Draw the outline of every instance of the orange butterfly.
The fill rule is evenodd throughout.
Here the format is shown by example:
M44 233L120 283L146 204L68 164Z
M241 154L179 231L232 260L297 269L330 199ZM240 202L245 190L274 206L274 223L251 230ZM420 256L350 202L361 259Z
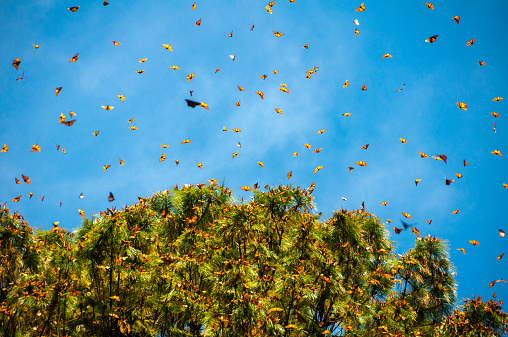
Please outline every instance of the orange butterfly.
M505 236L505 232L501 229L498 229L500 237L504 237Z
M60 122L67 126L72 126L76 121L76 119L72 119L74 120L66 121L64 121Z
M409 219L412 219L411 215L407 213L402 213L403 216Z
M417 187L418 183L422 180L420 179L415 179L415 184Z
M456 214L461 210L459 209L456 210L451 213L452 214Z
M253 31L254 27L254 23L250 29L250 31Z
M240 132L243 132L239 129L233 129L231 130L237 133Z
M179 163L179 160L175 160L177 159L174 160L176 165L180 164Z
M290 93L287 88L283 87L279 87L279 91L280 90L288 94L290 94Z
M327 129L322 129L318 131L317 134L321 134L325 132L326 130Z
M463 110L467 111L468 106L467 105L467 104L462 102L458 102L456 103L459 108Z
M317 166L314 171L314 175L316 173L324 167L325 166Z
M15 183L17 184L21 184L20 180L16 177L15 178Z
M233 153L232 156L232 158L234 158L240 154L241 153Z
M200 26L201 22L201 19L199 19L195 24L195 26Z
M365 84L362 84L362 90L367 90L367 86L366 88Z
M460 249L456 249L463 252L465 256L466 254L465 249L461 248L458 248Z
M292 175L292 169L289 173L288 171L287 178L290 179Z
M22 195L20 195L16 197L11 200L11 201L15 202L19 202L20 199Z
M115 41L111 39L111 40L115 47L116 46L117 46L121 44L120 42Z
M165 161L166 159L166 155L164 152L163 155L160 157L159 162Z
M355 23L356 25L360 25L358 20L356 19L352 22Z
M455 181L453 179L449 179L445 178L445 184L448 185L449 185L453 182Z
M78 9L81 7L79 6L74 6L67 9L71 11L71 12L75 12L79 10Z
M304 49L308 49L308 43L303 46Z
M62 87L57 87L55 90L55 95L58 96L60 91L62 90Z
M349 84L348 80L346 80L343 86L343 88L345 88L349 86Z
M428 156L424 153L420 151L419 152L421 157L424 158L428 158Z
M355 11L363 12L365 10L365 6L363 2Z
M426 2L427 7L432 10L434 10L434 8L432 4L430 3L428 3Z
M457 178L461 178L463 175L459 173L455 173L455 174Z
M260 91L256 91L255 93L259 95L262 100L263 98L263 93Z
M367 149L369 146L369 144L367 144L365 145L360 149Z
M384 201L386 202L383 202L379 205L382 206L386 206L387 205L389 201Z
M496 261L499 261L502 257L503 259L504 254L503 252L502 254L501 254L497 257Z
M139 63L143 63L147 61L147 58L143 58L139 60Z
M22 74L22 77L15 79L18 81L20 81L24 79L24 71Z
M244 88L240 86L237 86L240 91L244 91Z
M354 163L358 164L356 165L363 166L367 166L366 162L364 161L359 161Z
M351 172L355 169L354 168L350 166L348 167L349 171L350 172Z
M260 75L262 76L258 76L264 80L265 78L266 80L267 75Z
M33 195L34 194L30 192L30 193L27 194L29 197L31 199Z
M170 66L169 68L173 70L178 70L181 69L177 66Z
M401 233L403 229L401 228L394 227L394 230L396 234L400 234Z
M493 112L491 113L490 114L494 117L500 117L499 113Z
M40 45L33 44L34 48L38 49L40 46Z
M469 240L469 244L470 243L473 245L479 245L479 242L476 240Z
M480 60L481 61L478 61L480 66L484 66L486 63L485 62Z
M228 34L228 37L232 37L233 35L233 31L230 31L232 32Z
M106 170L110 167L112 166L110 165L104 165L103 168L104 172L106 172Z
M407 140L403 138L399 138L400 141L405 144L406 142L407 144Z
M466 162L465 158L463 161L463 166L467 166L470 162Z
M322 148L318 148L319 149L315 149L313 152L313 153L317 153L321 152Z
M8 147L6 143L5 142L1 150L0 149L0 153L4 153L8 151Z
M221 71L221 69L220 68L216 68L215 73L218 73L216 72ZM192 94L191 95L192 97Z
M392 55L391 55L387 53L383 55L382 59L387 58L392 58Z
M96 136L99 134L100 130L96 131L92 133L95 137Z
M145 70L140 70L136 71L136 73L141 74L145 72Z
M438 35L433 35L435 36L432 36L425 40L425 42L434 43L437 39Z
M139 127L132 126L128 128L132 130L137 130L138 128Z
M467 46L473 45L475 42L476 38L475 38L471 40L470 39L467 43Z
M112 192L110 192L108 197L108 201L111 202L115 200L114 196L113 196Z
M310 150L311 149L311 145L307 143L303 144L303 146L304 146Z
M264 163L262 162L257 162L257 164L259 164L263 169L264 167Z
M86 213L82 210L78 209L78 211L81 217L84 218L85 214Z
M31 152L40 152L41 150L40 146L37 145L39 144L36 144L32 146Z
M124 161L123 160L119 158L119 162L121 166L124 166Z
M497 97L492 100L494 101L499 101L503 99L503 97Z
M490 153L501 156L503 156L499 150L493 150L495 151L491 151Z
M191 75L190 73L187 77L187 82L188 82L193 78L195 74L193 72Z
M194 2L191 7L192 10L195 10L196 8L196 3Z
M162 44L164 48L170 51L174 51L172 49L172 46L168 44Z
M192 141L188 140L184 140L180 143L183 144L188 143L192 143Z
M198 169L199 167L201 169L203 166L201 163L197 162Z
M236 107L240 106L240 100L234 104L236 105L234 106L238 106Z
M432 223L432 220L427 220L429 219L426 220L429 225Z
M252 191L252 188L248 186L244 186L239 189L241 189L245 191Z
M75 54L69 61L70 62L76 62L78 59L78 55L80 53Z
M441 160L445 163L447 163L447 156L443 154L440 154L436 156L440 159L438 159L436 160ZM433 158L435 159L437 158Z
M280 37L284 35L283 33L275 31L273 31L273 32L276 37Z
M19 58L18 58L14 60L13 61L13 68L14 66L17 71L20 64L21 63Z
M456 23L459 24L459 20L460 20L459 16L454 16L454 17L450 19L455 20Z
M355 36L358 36L359 32L359 31L355 26L354 30L355 32Z
M279 114L283 114L283 113L280 109L276 108L275 107L275 111Z

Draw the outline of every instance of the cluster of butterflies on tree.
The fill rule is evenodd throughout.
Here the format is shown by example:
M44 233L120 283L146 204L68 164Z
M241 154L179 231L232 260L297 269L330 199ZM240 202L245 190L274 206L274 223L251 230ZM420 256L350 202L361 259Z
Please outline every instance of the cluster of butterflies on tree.
M71 111L68 118L62 113L60 114L59 123L70 128L77 121L75 113ZM402 220L402 228L394 227L394 231L397 235L409 227L415 235L419 237L419 230ZM192 108L201 107L208 110L209 104L186 98L187 106ZM445 185L451 185L457 179L462 178L463 174L456 172L454 179L445 176ZM447 163L447 154L442 154L431 155L433 159ZM318 66L304 72L307 79L318 72ZM439 35L434 35L424 40L430 44L437 43ZM19 57L12 60L12 66L18 70L22 62ZM286 94L290 94L287 84L281 83L278 89ZM265 6L266 11L271 14L276 1L272 1ZM456 102L457 107L462 110L467 110L468 106L466 102ZM78 52L68 60L69 63L78 62L79 58ZM251 191L259 188L256 183L255 187L245 186L240 188L245 191ZM162 47L171 53L173 50L171 44L162 43ZM367 9L363 2L355 11L361 13ZM34 144L30 152L40 152L41 148L38 144ZM77 13L81 6L68 7L69 12ZM472 46L476 41L476 37L464 43L466 47ZM364 167L368 165L364 160L354 162L359 167ZM9 149L8 144L4 143L0 151L6 153ZM489 153L499 156L504 156L499 150L495 149ZM187 83L192 80L196 73L191 73L186 76ZM55 96L59 95L63 88L61 86L54 89ZM30 178L22 174L22 179L26 184L30 184ZM273 31L274 36L279 38L285 34L278 31ZM10 201L18 203L23 195L18 195ZM314 174L323 169L324 165L318 165L314 170ZM159 157L159 162L166 161L166 152ZM109 105L103 105L102 108L107 111L115 108ZM386 53L380 59L393 58L392 54ZM122 43L111 39L113 46L118 47ZM126 98L123 94L116 95L122 103ZM459 24L460 16L455 16L450 19ZM180 144L189 144L193 142L188 139L183 139ZM264 96L262 91L254 91L262 100ZM420 151L419 153L422 159L427 159L428 155ZM425 3L429 10L434 10L434 6L430 3ZM112 165L106 163L103 167L104 173ZM174 71L181 70L178 66L174 65L169 68ZM470 240L469 244L476 245L481 244L476 240ZM492 111L491 115L495 118L499 118L500 114ZM411 215L407 213L401 213L405 218L412 219ZM278 108L273 108L277 114L283 114L282 110ZM304 148L311 150L311 144L305 142ZM86 213L79 208L78 213L84 218ZM503 100L502 96L491 99L496 102ZM358 28L354 27L354 33L357 37L360 32ZM242 129L232 128L232 132L241 133ZM107 199L112 203L114 197L112 192ZM402 144L408 143L405 138L398 138ZM323 148L315 148L312 153L319 153ZM504 238L505 232L499 228L499 235ZM365 144L360 150L367 150L370 144ZM139 60L140 65L147 61L147 58L143 58ZM349 87L349 81L345 80L343 88ZM320 129L316 134L323 134L327 129ZM400 88L394 91L397 93L404 89L405 83ZM356 18L353 22L355 26L360 26L359 22ZM236 60L236 55L228 55L232 61ZM20 81L24 79L24 73L15 80ZM246 90L238 84L237 89L242 92ZM92 136L98 136L100 130L92 132ZM166 143L159 146L164 149L170 147ZM356 168L352 165L348 167L349 173ZM201 25L202 19L195 22L196 27ZM237 157L241 153L233 152L232 158ZM367 86L363 82L361 90L367 90ZM19 178L15 177L15 184L21 184ZM421 179L415 179L414 183L417 187ZM470 163L463 159L463 168ZM286 175L289 180L292 176L292 170ZM379 205L386 206L390 201L384 201ZM479 66L484 66L486 62L479 60ZM263 81L268 75L264 74L259 76ZM125 162L119 157L119 164L123 166ZM497 132L495 122L493 122L493 132ZM137 130L137 126L129 126L130 130ZM292 156L297 157L300 152L294 151ZM258 161L259 166L264 168L264 162ZM192 3L191 10L196 9L196 3ZM233 37L233 31L227 35L228 39ZM137 70L137 74L142 74L146 70ZM348 117L352 113L343 113L343 117ZM305 50L309 48L308 43L302 46ZM34 48L38 49L41 45L33 44ZM460 209L456 209L451 214L457 214ZM466 254L465 248L459 248L459 250ZM500 260L505 254L501 254L496 259ZM198 168L203 168L202 164L197 162ZM104 6L109 5L108 1L103 1ZM240 100L235 103L237 107L241 104ZM255 26L251 25L250 31L254 30ZM175 159L175 164L179 165L179 160ZM508 184L503 183L504 188L508 188ZM133 117L127 121L132 124ZM61 152L66 153L66 149L62 148ZM432 220L427 219L427 223L431 224ZM278 73L277 69L273 71L274 75ZM227 131L225 125L221 131ZM28 193L31 199L34 193ZM241 142L236 144L241 149ZM56 145L57 150L60 150L60 145ZM218 67L214 73L221 71ZM493 281L490 285L491 287L497 281ZM193 90L188 92L192 96ZM42 195L40 200L45 200ZM296 0L289 0L290 3ZM388 218L388 223L392 222ZM78 197L82 198L83 194Z

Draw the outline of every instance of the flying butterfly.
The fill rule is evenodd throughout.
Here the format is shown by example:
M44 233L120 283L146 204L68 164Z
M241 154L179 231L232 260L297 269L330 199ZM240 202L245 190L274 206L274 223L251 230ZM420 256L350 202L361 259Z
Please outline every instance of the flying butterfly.
M402 213L403 216L409 219L412 219L411 215L407 213Z
M459 209L455 210L450 214L459 214L457 213L461 210Z
M257 164L259 164L263 169L264 167L264 163L262 162L257 162Z
M417 187L418 183L422 180L420 179L415 179L415 184Z
M108 197L108 201L111 202L115 200L114 196L113 196L112 192L110 192Z
M493 151L489 152L491 153L499 156L503 156L499 150L495 150Z
M123 101L124 103L125 97L124 95L117 95L117 97L121 99L122 103Z
M445 184L448 185L449 185L453 182L455 181L453 179L449 179L445 178Z
M466 255L465 249L464 248L460 248L456 250L461 251L465 254L463 255Z
M455 173L456 176L459 180L463 175L459 173Z
M107 105L105 106L101 106L103 109L108 111L113 109L115 107Z
M404 85L400 88L395 91L398 92L402 90L405 86L405 84L402 84Z
M434 10L434 8L432 4L431 3L427 3L426 1L426 5L429 9Z
M36 144L32 146L31 152L40 152L41 150L40 146L37 145L39 144Z
M16 177L15 178L15 183L17 184L21 184L20 180Z
M252 191L252 188L249 186L244 186L239 188L242 190L247 191Z
M459 16L455 16L450 19L455 20L456 23L459 24L460 17Z
M367 86L366 88L365 84L362 84L362 90L367 90Z
M195 10L196 8L196 3L194 2L191 7L192 10Z
M363 12L365 10L365 6L363 2L355 11Z
M116 46L117 46L121 44L120 42L115 41L111 39L111 40L115 47Z
M187 77L187 82L189 82L194 77L195 73L190 73L192 74L188 74Z
M259 95L262 100L263 98L263 93L260 91L256 91L255 93Z
M308 43L303 46L304 49L308 49Z
M275 108L275 111L279 114L283 114L282 110L281 110L277 108Z
M143 63L147 61L147 58L143 58L139 60L139 63Z
M474 44L476 40L476 38L473 39L468 41L466 46L469 46Z
M188 140L182 140L181 144L192 143L192 141Z
M479 245L479 242L476 240L469 240L469 244L470 243L473 245Z
M499 233L500 238L501 237L504 237L505 236L505 232L501 229L498 229Z
M499 261L502 257L503 259L504 253L500 254L496 259L496 261Z
M20 81L24 79L24 71L22 74L22 77L16 79L16 81Z
M343 88L345 88L349 86L349 84L348 80L346 80L343 86Z
M358 36L359 35L359 31L355 26L354 30L355 32L355 36Z
M429 225L432 223L432 220L426 219L428 220L426 220Z
M480 60L481 61L478 61L480 66L484 66L486 63L485 62Z
M168 44L162 44L164 48L170 51L174 51L172 49L172 46Z
M407 144L407 140L403 138L399 138L400 141L405 144L406 142Z
M326 130L327 129L322 129L318 131L317 134L321 134L325 132Z
M170 66L169 68L173 70L179 70L180 68L179 67L174 65L175 66Z
M463 161L463 166L467 166L470 162L466 162L465 158Z
M138 130L138 127L134 126L130 126L129 129L134 130Z
M495 101L500 101L504 98L502 97L496 97L492 100Z
M145 72L145 70L137 70L136 73L141 74Z
M316 173L324 167L325 166L317 166L314 171L314 175Z
M62 87L57 87L55 90L55 94L57 97L62 89Z
M500 114L496 112L491 112L493 113L489 113L494 117L500 117Z
M67 9L70 10L72 12L77 12L80 7L81 6L74 6Z
M234 128L231 130L237 133L242 132L241 129Z
M186 101L188 106L193 108L197 106L199 106L202 104L199 102L194 101L187 99L184 100Z
M110 167L112 166L110 165L104 165L103 168L104 172L106 172L106 170Z
M13 68L14 66L17 71L21 62L20 59L20 58L18 58L12 61L14 62L13 63L12 62Z
M283 33L275 31L273 31L273 32L276 37L280 37L284 35Z
M41 46L39 45L33 44L34 48L37 49Z
M19 202L19 201L22 196L23 195L20 195L16 197L11 200L11 201L15 202Z
M290 179L292 175L292 169L291 171L287 173L287 178Z
M394 230L396 234L400 234L401 233L403 229L401 228L394 227Z
M76 62L78 59L78 55L80 53L75 54L69 61L70 62Z
M385 201L381 203L380 206L386 206L389 202L390 201Z
M322 148L318 148L319 149L315 149L313 152L313 153L317 153L321 152Z
M239 101L235 103L236 108L237 107L240 106L241 103L240 99Z
M367 166L367 163L364 161L359 161L354 163L358 164L356 165L363 166Z
M93 132L92 135L97 136L99 134L100 130Z
M438 35L433 35L435 36L432 36L425 40L425 42L434 43L437 39Z
M9 148L8 147L6 143L5 142L1 150L0 149L0 153L4 153L8 151Z
M388 58L392 58L392 55L391 55L387 53L383 55L382 59Z
M361 149L367 149L369 146L369 144L367 144L363 146L362 145Z
M166 159L166 155L164 152L163 155L160 157L159 162L165 161Z
M232 37L233 35L233 31L231 31L228 35L228 37Z
M428 156L424 153L420 151L419 152L419 153L422 159L423 158L428 158Z

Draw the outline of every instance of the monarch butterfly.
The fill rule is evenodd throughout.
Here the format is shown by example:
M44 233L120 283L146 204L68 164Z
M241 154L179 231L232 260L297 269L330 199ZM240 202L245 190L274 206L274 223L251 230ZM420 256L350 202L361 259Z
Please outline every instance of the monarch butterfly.
M114 195L113 196L112 192L110 192L108 197L108 201L111 202L115 200Z
M17 71L21 62L20 59L21 58L16 58L18 59L13 60L13 68L14 66Z
M264 167L264 163L262 162L257 162L257 164L259 164L263 169Z
M170 51L174 51L172 49L172 46L168 44L162 44L164 48Z
M175 160L177 159L174 160L176 165L180 164L179 163L179 160Z
M432 36L425 40L425 42L434 43L437 39L438 35L433 35L435 36Z
M183 144L188 143L192 143L192 141L188 140L184 140L180 143Z
M81 217L84 218L85 214L85 212L83 210L79 209L78 210L78 211Z
M106 172L106 170L110 167L112 166L110 165L104 165L103 168L104 172Z
M159 162L165 161L166 159L166 155L164 152L163 155L160 157Z
M490 153L501 156L503 156L499 150L493 150L495 151L491 151Z
M494 117L500 117L499 113L493 112L491 113L490 114Z
M6 143L5 142L1 150L0 149L0 153L4 153L8 151L8 147Z
M83 193L79 193L81 194L77 197L81 198L85 198L84 197Z
M358 36L359 32L359 31L355 26L354 30L355 32L355 36Z
M463 166L467 166L470 162L466 162L465 158L463 161Z
M458 102L456 103L459 108L463 110L467 111L468 106L467 105L467 104L462 102Z
M60 122L67 126L72 126L76 121L76 119L72 119L74 120L66 121L64 121Z
M403 138L399 138L400 141L405 144L406 142L407 144L407 140Z
M287 88L283 87L279 87L279 91L280 90L288 94L290 94L289 90Z
M499 261L502 257L503 259L504 253L500 254L496 259L496 261Z
M62 89L62 87L57 87L55 90L55 94L57 97Z
M111 40L115 47L116 46L117 46L121 44L120 42L115 41L111 39Z
M429 225L432 223L432 220L427 220L429 219L426 220Z
M16 197L11 200L11 201L15 202L19 202L20 199L22 195L20 195Z
M476 240L469 240L469 244L470 243L473 245L479 245L479 242Z
M427 7L432 10L434 10L434 8L432 4L430 3L428 3L426 2Z
M349 84L348 80L346 80L343 86L343 88L345 88L349 86Z
M92 133L95 137L96 136L99 134L100 130L96 131Z
M473 39L468 41L466 46L469 46L474 44L476 39L476 38Z
M143 63L147 61L147 58L143 58L139 60L139 63Z
M263 93L260 91L256 91L255 93L259 95L262 100L263 98Z
M291 171L287 173L287 178L290 179L292 175L292 169Z
M325 166L317 166L314 171L314 175L315 174Z
M411 229L414 235L415 234L417 237L419 233L419 230L417 228L413 227L411 227Z
M358 20L356 19L352 22L355 23L356 25L360 25Z
M103 1L103 6L105 6L109 5L109 2L106 0Z
M196 3L194 2L191 7L192 10L195 10L196 8Z
M273 32L276 37L280 37L284 35L283 33L275 31L273 31Z
M293 152L293 156L295 157L300 154L296 152Z
M252 188L248 186L244 186L240 188L241 190L248 191L252 191Z
M348 167L349 171L350 172L351 172L355 169L354 168L350 166Z
M26 194L28 195L30 199L32 198L33 194L31 191L30 193Z
M228 34L228 37L232 37L233 35L233 31L230 31L232 32Z
M258 76L264 80L266 79L267 75L260 75L262 76Z
M117 95L117 97L121 99L122 103L123 101L124 103L125 97L124 95Z
M363 12L365 10L365 6L363 2L355 11Z
M391 55L387 53L383 55L382 59L387 58L392 58L392 55Z
M167 148L171 146L164 144L159 146L162 148Z
M237 133L240 132L243 132L239 129L234 128L234 129L231 130L235 132Z
M453 179L449 179L445 178L445 184L448 185L449 185L453 182L455 181Z
M304 49L308 49L308 43L303 46Z
M422 180L420 179L415 179L415 184L417 187L418 183Z
M223 131L227 131L227 129L224 125L222 129Z
M503 99L503 97L497 97L492 100L494 101L499 101Z
M310 150L311 149L311 145L307 143L303 144L303 146L304 146Z
M237 86L240 91L244 91L244 88L240 86Z
M283 113L280 109L276 108L275 107L275 111L279 114L283 114Z
M441 158L437 160L441 160L445 163L447 163L447 156L443 154L436 155L438 156L436 157Z
M75 54L69 61L70 62L76 62L78 59L78 55L80 53Z
M201 19L199 19L195 24L195 26L200 26L201 22Z
M382 206L386 206L387 205L389 201L384 201L386 202L383 202L379 205Z
M24 79L24 71L22 74L22 77L16 79L16 81L20 81Z
M403 216L409 219L412 219L411 215L407 213L402 213Z
M236 55L229 55L230 58L234 61L236 57L234 56Z
M465 254L463 255L466 255L465 249L464 248L460 248L456 250L461 251Z
M34 48L37 49L41 46L39 45L33 44Z
M457 178L461 178L463 175L459 173L455 173L455 174Z
M250 31L253 31L254 27L254 23L250 29Z
M326 130L327 129L322 129L318 131L317 134L321 134L325 132Z
M460 20L459 16L455 16L450 19L455 20L456 23L459 24L459 20Z
M420 151L419 151L421 158L428 158L428 156L424 153Z
M405 86L405 84L403 84L403 86L397 90L395 91L397 92L401 91Z
M132 130L137 130L138 128L139 127L132 126L128 128Z
M504 237L505 236L505 232L501 229L498 229L500 237Z
M321 152L322 148L318 148L319 149L315 149L313 152L313 153L317 153Z
M71 12L75 12L79 10L78 9L81 7L79 6L74 6L67 9L71 11Z
M234 158L240 154L241 153L233 153L232 156L232 158Z
M181 69L177 66L170 66L169 68L173 70L178 70Z
M482 66L486 64L485 62L480 60L481 61L478 61L480 66Z
M215 73L218 73L216 72L221 71L221 69L220 68L216 68ZM192 94L191 95L192 97Z
M136 73L141 74L145 72L145 70L140 70L136 71Z
M40 146L37 145L39 144L36 144L32 146L31 152L40 152L41 150Z
M394 227L394 230L396 234L400 234L401 233L403 229L401 228Z
M17 184L21 184L20 180L16 177L15 178L15 183Z
M363 166L367 166L366 162L364 161L359 161L354 163L358 164L356 165Z
M451 213L452 214L456 214L461 210L459 209L456 210Z
M362 90L367 90L367 86L366 88L365 84L362 84Z
M108 111L113 109L115 107L107 105L105 106L101 106L103 109Z

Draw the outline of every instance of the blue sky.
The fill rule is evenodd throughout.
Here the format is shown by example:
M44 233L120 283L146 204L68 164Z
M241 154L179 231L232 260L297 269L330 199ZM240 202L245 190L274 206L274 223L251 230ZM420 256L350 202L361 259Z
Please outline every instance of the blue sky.
M4 38L0 40L1 65L0 146L6 143L10 150L0 154L0 201L12 210L19 210L32 227L49 229L54 221L71 230L81 225L80 208L89 217L109 207L137 203L137 197L185 183L200 183L212 178L225 182L238 199L248 199L253 194L239 190L243 185L288 184L307 187L314 181L317 208L326 218L339 208L357 209L363 201L367 210L386 222L400 254L412 247L415 237L409 230L395 236L393 229L403 219L419 228L421 236L430 234L449 241L451 258L456 267L459 299L479 295L508 301L508 284L500 283L489 289L490 281L508 278L506 258L496 261L496 257L507 250L506 237L500 239L498 229L508 230L505 213L508 191L502 184L508 182L506 100L494 102L492 98L507 96L508 24L504 15L508 10L508 3L493 1L472 4L461 1L436 2L432 11L422 2L366 1L364 12L355 12L361 1L321 2L276 0L270 15L265 8L269 1L197 1L195 10L191 10L192 1L111 1L105 8L100 1L79 3L45 0L1 5ZM69 127L58 123L61 112L69 119L69 111L76 113L76 123ZM187 107L185 98L208 103L209 109ZM30 177L31 185L14 183L23 174ZM439 154L447 154L447 163L430 158ZM320 69L307 80L305 71L316 67ZM439 35L435 44L423 42L432 35ZM279 90L280 83L287 84L290 95ZM21 62L18 71L11 64L18 56ZM467 112L458 108L456 102L466 102ZM107 201L110 190L117 198L112 204ZM36 142L42 152L29 152ZM81 6L77 12L68 11L69 6ZM104 104L115 107L110 112L101 108ZM188 83L185 77L193 72L196 76ZM164 50L162 44L171 44L173 51ZM365 161L369 166L359 167L355 161ZM446 187L444 177L456 180ZM412 220L404 219L402 212L412 214ZM481 244L473 247L468 240L478 240ZM78 62L68 62L78 52ZM18 204L10 200L22 194ZM497 149L506 156L490 154ZM473 45L465 46L470 39L477 39ZM460 16L458 25L450 18ZM264 100L254 93L262 90ZM167 161L158 162L164 152ZM58 98L53 91L61 86ZM419 151L430 157L422 160ZM381 59L387 52L394 57ZM192 144L179 144L188 138ZM272 31L284 33L277 38ZM465 247L466 255L456 249ZM103 165L112 165L105 173ZM314 174L317 165L324 168ZM464 168L463 159L471 163ZM122 43L115 47L111 40ZM117 95L125 95L122 103ZM292 179L285 177L292 170ZM495 120L497 133L492 130Z

